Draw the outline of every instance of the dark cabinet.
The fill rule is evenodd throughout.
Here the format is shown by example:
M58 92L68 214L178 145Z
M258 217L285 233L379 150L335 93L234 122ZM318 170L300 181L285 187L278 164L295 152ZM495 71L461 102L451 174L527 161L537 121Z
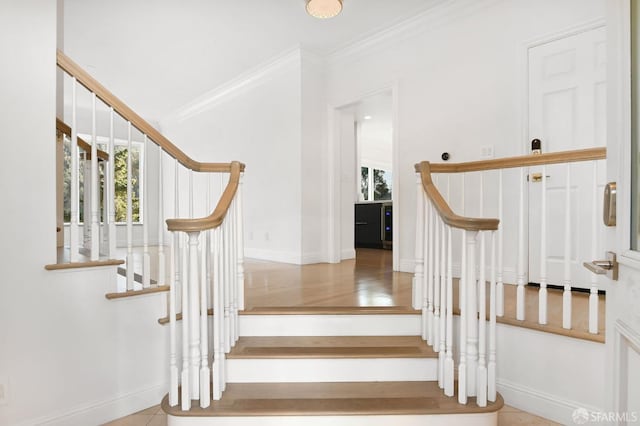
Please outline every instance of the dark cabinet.
M355 205L355 247L368 248L391 248L392 234L392 204L387 202L385 203L363 203Z

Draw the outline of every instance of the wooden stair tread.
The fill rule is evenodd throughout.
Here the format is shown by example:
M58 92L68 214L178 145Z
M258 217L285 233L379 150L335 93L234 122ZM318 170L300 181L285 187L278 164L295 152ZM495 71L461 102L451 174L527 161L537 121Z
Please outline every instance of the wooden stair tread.
M411 307L401 306L267 306L265 307L254 307L241 312L244 315L351 315L394 314L419 314L420 310L415 310Z
M182 412L179 405L169 408L167 395L162 402L162 408L168 415L201 417L218 416L279 416L332 415L389 415L422 414L420 415L490 413L498 411L504 405L502 397L498 395L497 400L486 407L478 407L475 402L475 398L470 398L467 405L457 404L457 398L445 396L436 382L343 382L339 383L229 383L221 400L212 402L208 408L202 409L195 400L192 404L192 410Z
M124 298L143 295L169 291L170 286L154 286L137 290L129 290L125 292L117 292L109 293L105 294L105 297L110 300L115 299Z
M75 269L95 267L110 266L114 266L123 264L125 260L115 259L103 259L105 260L89 261L68 262L62 263L48 264L43 267L47 270L58 270Z
M296 336L278 337L264 337L241 337L227 357L230 359L281 358L434 358L438 355L418 336L319 336L307 337Z

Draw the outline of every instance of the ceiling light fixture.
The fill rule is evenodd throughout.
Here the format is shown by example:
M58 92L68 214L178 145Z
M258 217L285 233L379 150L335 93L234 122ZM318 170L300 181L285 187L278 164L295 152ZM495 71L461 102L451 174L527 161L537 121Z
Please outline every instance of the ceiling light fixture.
M335 17L337 15L342 11L342 0L307 0L306 9L309 15L317 18L324 19Z

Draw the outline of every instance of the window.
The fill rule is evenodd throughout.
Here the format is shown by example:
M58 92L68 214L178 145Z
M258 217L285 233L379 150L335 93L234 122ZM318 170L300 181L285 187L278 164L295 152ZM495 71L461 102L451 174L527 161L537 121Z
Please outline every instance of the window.
M115 157L109 160L114 161L115 215L116 223L125 223L127 215L127 158L128 152L127 141L115 139ZM141 198L142 164L144 152L144 144L139 142L132 142L132 215L133 223L141 223L141 208L142 202ZM71 216L70 190L71 186L71 140L65 136L64 143L64 211L64 222L69 224ZM84 190L85 168L85 154L83 150L79 150L78 169L79 179L79 204L78 209L79 215L78 222L84 224ZM105 165L100 167L100 179L99 183L100 191L100 217L104 218L104 169ZM98 149L107 151L107 139L98 137ZM92 137L82 134L81 138L89 142Z
M392 175L391 171L384 170L371 167L362 166L360 176L360 192L361 201L392 200Z

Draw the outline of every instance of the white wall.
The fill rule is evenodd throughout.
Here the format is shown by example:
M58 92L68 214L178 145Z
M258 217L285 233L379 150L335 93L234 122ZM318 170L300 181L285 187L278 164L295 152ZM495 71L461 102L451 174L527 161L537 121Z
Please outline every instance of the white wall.
M114 269L100 269L93 272L47 272L43 265L55 262L55 137L56 91L55 55L56 43L56 2L41 0L23 1L3 0L0 6L0 48L11 57L11 64L0 69L0 124L3 129L3 154L0 160L0 175L4 199L0 219L5 226L0 227L0 269L2 273L0 290L0 380L8 382L7 405L0 405L0 425L30 424L48 421L59 424L94 424L103 422L155 403L164 390L166 364L165 332L155 321L164 311L164 296L154 296L135 301L108 302L103 295L116 287Z
M480 158L480 144L494 144L496 158L523 153L526 141L522 138L521 119L521 81L520 55L525 41L589 21L604 17L604 0L532 1L520 0L478 2L461 1L444 4L431 20L412 28L407 35L390 36L379 43L365 43L361 46L356 45L334 56L328 69L328 100L330 105L340 105L397 82L398 115L397 126L398 137L399 169L393 172L399 176L400 188L394 188L394 211L400 213L399 245L401 269L409 271L413 269L415 205L413 164L421 160L440 161L440 153L449 151L456 162ZM399 206L395 194L400 194Z
M302 251L301 138L301 84L300 59L299 55L284 63L275 71L263 76L257 85L235 92L230 96L181 120L169 120L162 123L162 132L192 158L204 162L226 162L237 160L246 163L244 182L245 256L300 264Z

